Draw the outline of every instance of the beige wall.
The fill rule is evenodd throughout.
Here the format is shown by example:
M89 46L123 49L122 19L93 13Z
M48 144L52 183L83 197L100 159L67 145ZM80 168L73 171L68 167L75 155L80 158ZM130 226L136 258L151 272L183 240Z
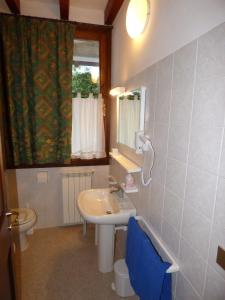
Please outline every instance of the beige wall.
M43 0L39 1L32 0L21 0L21 14L24 15L35 16L49 18L55 18L59 19L60 15L58 1L47 1ZM75 5L70 5L70 12L69 19L73 21L77 21L81 22L97 24L104 24L104 9L100 10L101 9L86 9L78 7ZM4 0L0 0L0 12L8 13L9 10Z
M86 167L54 168L28 169L20 169L16 170L16 174L18 197L18 207L29 207L35 209L38 216L38 221L35 228L45 228L50 227L59 226L63 225L63 215L62 208L63 210L62 193L62 178L61 173L66 170L74 171L87 169L90 170L94 169L95 171L93 177L93 187L95 188L108 187L108 172L109 166L92 166ZM48 183L37 183L37 174L41 171L48 171ZM15 199L10 202L15 204ZM12 179L12 176L9 178ZM14 188L14 185L11 186Z
M132 40L126 32L125 23L126 10L129 1L125 0L121 10L114 23L113 38L112 61L113 68L112 75L112 82L113 86L117 86L154 63L178 49L218 25L225 21L225 0L177 0L150 0L151 7L150 20L144 33L138 39Z
M225 133L225 22L185 46L132 77L130 74L137 71L136 64L140 57L130 59L130 55L125 53L127 45L121 40L119 46L114 34L114 50L117 44L121 52L122 62L114 56L113 69L113 76L120 79L125 67L129 64L132 71L126 79L125 86L129 88L143 85L147 87L145 122L145 132L150 135L155 151L155 161L152 176L152 181L149 187L143 187L140 182L140 174L135 174L135 179L140 191L129 195L136 207L138 214L144 216L152 225L155 230L176 258L180 266L180 272L173 279L173 289L174 299L185 300L203 299L208 300L223 300L225 293L225 271L215 263L218 244L225 248ZM125 180L125 171L114 161L109 171L121 182ZM113 99L112 126L112 145L116 146L116 103ZM119 146L120 151L142 165L141 155L137 156L127 148ZM116 31L123 30L123 26L118 28L116 23ZM142 63L148 64L150 60L143 61ZM190 21L197 22L193 17ZM118 68L118 61L122 63Z

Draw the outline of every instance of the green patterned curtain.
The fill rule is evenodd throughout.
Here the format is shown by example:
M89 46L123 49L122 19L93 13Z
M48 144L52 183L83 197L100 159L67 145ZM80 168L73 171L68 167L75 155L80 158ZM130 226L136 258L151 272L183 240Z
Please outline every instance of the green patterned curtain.
M53 163L63 163L70 160L71 152L72 102L72 63L74 32L75 28L73 24L61 22L14 16L0 15L0 66L1 77L0 86L3 96L5 115L7 122L7 134L8 148L12 150L7 152L8 158L13 166Z

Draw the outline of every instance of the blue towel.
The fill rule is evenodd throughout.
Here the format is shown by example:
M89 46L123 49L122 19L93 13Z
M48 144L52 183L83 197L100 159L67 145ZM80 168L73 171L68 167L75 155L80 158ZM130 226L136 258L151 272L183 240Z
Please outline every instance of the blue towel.
M167 274L166 271L169 268L170 264L166 262L163 262L161 258L154 247L149 238L145 233L140 227L135 219L133 217L129 219L128 227L128 231L126 249L126 256L125 260L128 267L130 279L131 284L134 290L141 300L171 300L171 274Z

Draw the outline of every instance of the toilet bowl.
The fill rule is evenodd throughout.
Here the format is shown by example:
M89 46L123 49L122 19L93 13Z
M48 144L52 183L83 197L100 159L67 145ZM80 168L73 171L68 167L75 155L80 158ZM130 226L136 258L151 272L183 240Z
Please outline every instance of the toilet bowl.
M11 209L12 214L11 219L11 225L13 233L19 233L19 242L21 251L23 251L27 249L28 245L28 240L26 235L28 234L32 234L33 232L33 227L36 222L37 218L35 211L29 208L15 208Z

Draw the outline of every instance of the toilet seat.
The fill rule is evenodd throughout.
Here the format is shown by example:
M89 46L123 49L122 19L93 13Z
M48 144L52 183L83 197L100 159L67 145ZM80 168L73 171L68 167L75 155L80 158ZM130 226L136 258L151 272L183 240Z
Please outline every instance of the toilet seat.
M29 208L15 208L11 209L12 216L10 217L11 221L12 233L15 238L14 240L16 244L17 244L21 251L23 251L27 249L29 243L27 238L27 234L32 234L33 232L33 228L37 220L37 216L34 210Z
M16 226L25 224L31 221L35 218L35 215L33 210L28 208L14 208L10 210L12 211L10 212L16 213L11 216L12 224L12 226Z

